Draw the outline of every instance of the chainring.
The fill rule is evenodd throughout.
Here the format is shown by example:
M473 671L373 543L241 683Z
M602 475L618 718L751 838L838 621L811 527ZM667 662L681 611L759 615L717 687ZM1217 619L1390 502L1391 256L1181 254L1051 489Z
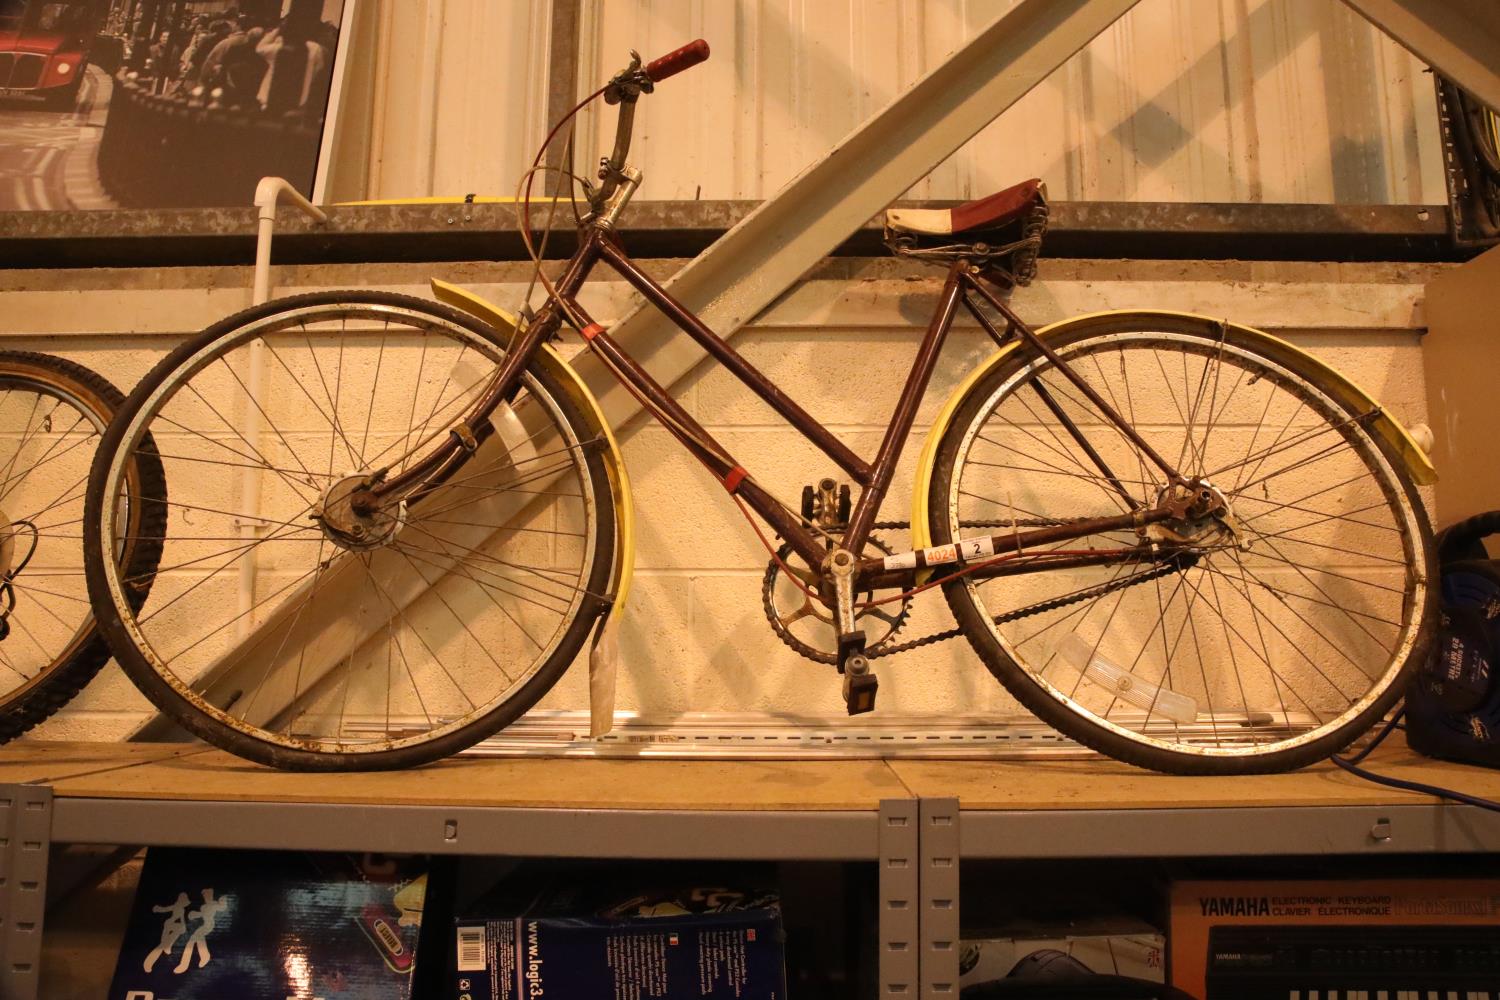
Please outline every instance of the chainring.
M836 631L832 611L810 597L793 583L782 580L781 562L797 573L800 560L789 545L783 545L768 564L762 587L763 608L774 632L784 643L806 659L834 666L838 660L834 648ZM874 629L867 629L866 656L878 655L881 649L888 646L906 622L911 607L911 596L901 598L896 612L887 611L889 604L872 607L856 613L856 623L878 623ZM872 537L866 543L887 555L894 551L891 547ZM806 576L798 575L802 583L812 588L817 587L810 571L804 570ZM792 625L802 622L807 636L799 636L792 631ZM856 604L869 599L873 593L869 590L856 594ZM828 650L811 643L814 638L827 640ZM780 605L785 602L796 603L796 608L783 609Z

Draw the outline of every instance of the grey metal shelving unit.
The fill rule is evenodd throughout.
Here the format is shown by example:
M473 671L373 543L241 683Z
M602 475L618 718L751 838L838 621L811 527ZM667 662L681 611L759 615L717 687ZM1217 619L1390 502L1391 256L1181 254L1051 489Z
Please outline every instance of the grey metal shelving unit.
M979 860L1048 861L1111 858L1189 859L1291 856L1369 856L1500 853L1500 814L1363 782L1328 765L1294 774L1220 779L1180 778L1136 772L1101 760L1094 776L1078 764L1038 765L912 762L890 765L918 798L923 824L920 842L923 853L923 949L920 972L925 998L958 996L959 862ZM1500 800L1500 772L1438 763L1395 748L1381 751L1368 766L1404 777Z
M870 792L900 790L899 782L879 763L859 763L883 779L842 794L827 808L659 808L659 801L635 807L578 808L576 790L558 799L563 806L471 804L410 800L441 798L442 791L414 791L432 771L354 776L358 787L343 794L342 801L289 801L300 779L314 794L347 776L289 775L255 768L213 751L150 757L135 746L132 761L117 761L115 748L100 746L98 768L75 775L41 761L14 768L0 751L0 997L29 1000L38 996L49 848L54 844L169 846L529 857L865 861L879 865L878 979L881 998L919 996L920 915L919 804L914 798ZM478 788L491 778L541 764L560 776L598 762L465 760L450 769ZM678 795L695 794L692 765L673 761ZM785 771L806 765L742 763L746 781L765 780L768 766ZM218 766L224 777L207 788L199 781ZM713 762L717 774L734 773L737 765ZM652 762L627 762L622 766L650 771ZM140 780L141 768L156 768L150 780ZM674 777L657 767L665 783Z
M37 995L49 847L55 843L364 851L435 854L662 859L833 860L871 862L879 866L879 997L936 1000L958 996L961 863L981 859L1185 858L1500 852L1500 815L1367 784L1329 768L1258 778L1202 779L1153 775L1103 761L615 761L468 759L417 771L381 775L315 776L266 771L213 750L135 745L61 746L58 753L7 747L0 754L0 995L28 1000ZM1449 767L1393 751L1376 758L1377 768L1500 798L1500 772ZM696 794L704 801L689 809L677 801Z

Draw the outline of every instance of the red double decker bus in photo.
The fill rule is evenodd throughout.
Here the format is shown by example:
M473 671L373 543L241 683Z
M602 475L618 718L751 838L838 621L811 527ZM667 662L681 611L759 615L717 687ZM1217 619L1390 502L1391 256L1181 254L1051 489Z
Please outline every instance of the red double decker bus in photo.
M0 98L19 97L41 98L52 107L71 108L76 102L88 63L89 51L107 4L91 0L0 0Z

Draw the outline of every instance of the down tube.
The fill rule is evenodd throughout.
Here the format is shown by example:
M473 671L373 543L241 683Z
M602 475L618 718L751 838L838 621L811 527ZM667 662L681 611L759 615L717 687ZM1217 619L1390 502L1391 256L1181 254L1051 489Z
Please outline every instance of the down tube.
M603 358L615 377L630 385L648 411L733 494L738 494L780 534L789 541L800 556L814 566L822 558L822 548L817 538L752 478L745 474L744 468L643 368L620 347L602 328L588 338L589 348ZM586 317L581 307L570 301L570 308Z
M884 439L874 463L870 482L861 493L842 542L842 548L857 553L862 550L892 478L904 444L954 318L957 307L964 295L961 280L968 266L968 261L959 258L951 267L937 308L914 360L910 374L898 400Z

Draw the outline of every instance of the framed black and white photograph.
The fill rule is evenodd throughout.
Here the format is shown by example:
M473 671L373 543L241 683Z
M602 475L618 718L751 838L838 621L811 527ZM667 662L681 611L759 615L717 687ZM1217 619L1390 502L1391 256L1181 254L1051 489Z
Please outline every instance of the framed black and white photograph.
M283 176L306 195L314 196L326 131L331 131L337 80L355 0L0 0L0 211L48 211L130 208L142 209L248 205L261 176Z

